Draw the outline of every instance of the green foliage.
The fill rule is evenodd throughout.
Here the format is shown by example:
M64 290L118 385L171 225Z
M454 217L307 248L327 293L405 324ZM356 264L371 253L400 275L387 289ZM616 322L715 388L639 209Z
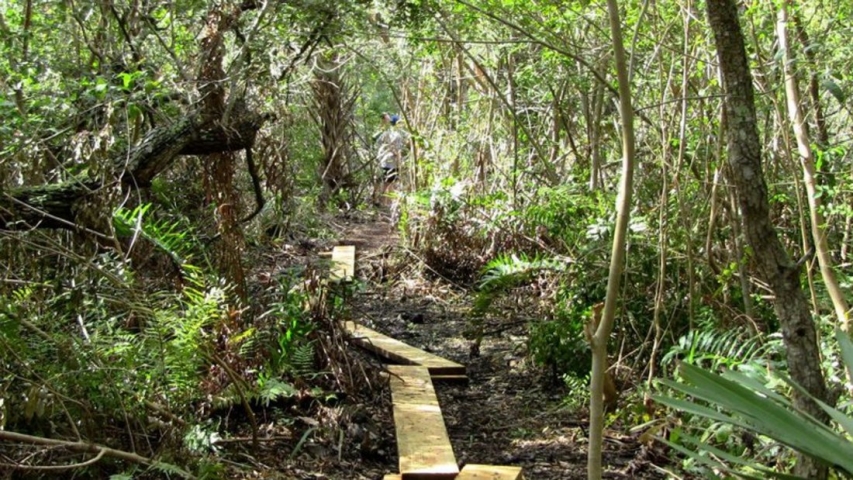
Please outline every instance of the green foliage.
M570 411L576 411L589 405L590 394L589 393L589 370L582 376L577 376L570 374L563 375L563 381L568 393L563 399L562 405Z
M45 428L68 430L68 417L82 419L77 429L98 432L97 425L127 424L133 434L155 435L148 424L163 411L187 420L191 426L184 434L184 447L195 456L211 450L219 434L214 427L199 427L205 418L195 416L200 404L208 411L217 405L238 403L241 396L264 405L297 394L294 386L282 375L309 376L315 373L313 344L306 338L312 330L305 306L313 294L283 281L273 289L279 300L270 311L271 322L258 321L246 329L230 322L234 311L230 289L200 269L184 263L185 286L180 294L161 293L150 297L145 305L137 304L131 289L138 275L123 260L105 254L90 263L98 270L81 270L82 274L95 273L94 280L81 274L80 281L84 288L72 287L56 295L51 284L31 284L0 296L0 425L9 430L46 435ZM139 227L174 251L179 251L182 235ZM241 374L238 386L222 371L222 365ZM216 471L214 463L199 461L198 469ZM257 382L245 382L244 375L251 379L251 371L257 372Z
M305 342L298 345L293 351L291 358L291 362L293 373L297 376L304 377L316 373L315 360L315 353L314 344L310 342Z
M199 454L210 452L216 450L215 442L222 438L216 426L206 425L199 425L197 424L190 427L183 436L183 445L191 452Z
M697 437L688 432L694 428L676 429L666 443L695 462L698 469L708 468L744 477L759 475L778 477L783 475L766 467L761 457L755 458L747 454L757 440L766 444L765 438L774 440L796 451L818 459L838 470L840 474L853 475L853 417L816 399L817 404L827 413L834 423L828 426L798 409L787 396L779 393L778 387L784 386L797 390L800 395L810 396L807 392L782 373L774 369L729 369L717 374L687 363L681 363L679 367L681 382L660 379L661 384L686 397L671 395L656 395L654 400L696 418L707 419L713 422L703 435ZM853 344L847 334L838 329L836 335L844 367L853 373ZM748 432L740 435L741 439L752 439L747 443L733 441L735 431ZM771 452L772 457L779 454L771 444L761 456Z
M529 346L532 357L539 364L550 368L555 375L567 374L577 378L583 378L588 375L591 367L591 352L584 336L584 317L583 313L560 312L563 313L553 320L544 321L531 324L529 336Z
M555 379L563 374L567 374L574 378L582 378L589 372L590 364L589 348L583 337L584 314L588 313L580 309L565 308L564 304L558 304L553 313L553 318L531 323L529 334L529 349L533 359L538 364L549 368ZM488 263L480 282L479 291L471 314L476 318L485 315L496 298L506 295L515 288L531 283L535 277L544 274L559 276L568 271L569 265L565 259L557 258L528 258L525 254L500 255Z
M208 354L214 349L212 335L218 321L227 316L230 307L228 291L216 285L212 286L197 276L190 276L190 286L185 287L179 310L165 310L157 312L152 322L146 329L145 341L140 345L140 349L131 354L134 360L149 358L146 370L153 371L153 377L160 377L159 394L171 399L179 404L189 404L199 393L198 384L203 373L203 367L208 364ZM143 352L151 352L146 356Z
M722 331L712 327L692 330L678 339L661 360L662 365L673 364L676 360L711 370L717 370L721 368L735 368L748 365L752 368L756 367L781 366L781 361L773 361L773 357L780 359L783 347L780 334L775 334L766 339L756 335L744 329L733 329Z
M591 225L595 219L608 216L613 204L611 196L600 192L590 192L582 190L577 184L570 183L552 187L540 187L524 208L520 209L517 216L529 234L542 236L562 242L562 248L573 252L584 247L591 235L578 226Z
M197 242L193 229L184 218L178 220L154 219L151 213L152 204L145 203L131 209L120 207L113 212L113 224L117 235L122 238L130 239L132 248L137 240L148 242L161 252L169 257L175 267L180 269L187 273L195 269L196 260L206 261L203 250Z
M479 291L475 302L474 315L483 315L491 304L495 296L504 294L515 287L530 282L532 278L541 273L547 271L553 273L566 272L567 266L565 260L554 258L530 258L524 254L502 254L487 263L479 284Z
M264 406L269 406L270 403L282 398L288 398L296 395L297 391L292 384L273 378L266 378L262 375L259 379L259 389L257 395Z
M272 305L271 309L261 317L272 316L274 328L270 337L264 347L269 353L269 361L265 367L271 376L281 375L288 373L304 373L313 369L314 361L314 349L308 338L314 327L306 314L305 305L315 300L311 298L311 293L297 284L298 277L284 277L279 280L278 298Z

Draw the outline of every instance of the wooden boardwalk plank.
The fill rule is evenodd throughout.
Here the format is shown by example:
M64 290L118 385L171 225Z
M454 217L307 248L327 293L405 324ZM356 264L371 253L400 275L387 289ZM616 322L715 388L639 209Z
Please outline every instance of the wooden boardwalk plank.
M521 467L482 465L467 464L462 470L456 480L524 480Z
M332 253L332 263L330 275L331 280L338 281L349 282L354 278L355 262L355 246L334 246Z
M347 321L342 325L352 335L357 344L389 360L408 365L417 365L426 367L432 375L465 375L465 366L451 361L416 348L382 334L355 322Z
M399 469L402 480L454 480L459 472L429 372L424 366L396 366L392 365L388 367L391 374L390 382L399 459Z

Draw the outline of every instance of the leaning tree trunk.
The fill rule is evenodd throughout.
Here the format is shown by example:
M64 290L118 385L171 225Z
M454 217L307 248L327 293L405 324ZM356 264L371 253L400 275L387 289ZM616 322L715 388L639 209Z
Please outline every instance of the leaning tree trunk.
M75 230L83 230L94 227L78 217L80 204L104 186L103 178L92 177L75 179L61 184L19 188L4 192L0 191L0 230L40 228L61 228ZM169 166L173 159L199 135L196 126L198 119L188 115L172 124L151 131L142 141L113 157L111 169L120 175L123 184L133 187L148 187L155 176Z
M803 171L803 179L808 200L812 235L821 274L834 307L838 323L846 332L848 328L849 307L842 289L835 274L833 261L830 252L826 220L823 214L822 201L817 191L817 172L806 122L800 105L799 84L794 66L794 52L788 41L787 28L788 18L786 1L782 1L778 14L777 31L780 49L783 54L783 70L785 74L785 82L788 111L795 135Z
M156 176L168 169L179 155L203 155L247 149L253 144L257 132L270 115L248 114L236 119L226 127L213 123L202 124L199 115L190 115L149 132L143 140L111 157L112 170L116 172L124 188L131 189L148 187ZM96 228L80 217L80 203L104 186L103 178L89 177L58 184L18 188L0 193L0 230L21 230L37 228L56 228L81 231Z
M800 284L800 264L791 262L771 222L767 188L763 175L761 157L761 143L758 135L752 78L735 0L707 0L707 11L709 22L714 35L726 95L725 105L728 121L728 158L731 180L737 190L743 218L745 236L753 252L754 261L760 277L769 284L775 296L774 307L780 323L787 352L787 362L791 377L817 399L827 400L827 389L821 368L815 328L806 298ZM827 477L827 468L809 457L800 457L793 473L806 478L823 479ZM794 399L797 407L822 421L827 421L827 414L811 399L794 391Z

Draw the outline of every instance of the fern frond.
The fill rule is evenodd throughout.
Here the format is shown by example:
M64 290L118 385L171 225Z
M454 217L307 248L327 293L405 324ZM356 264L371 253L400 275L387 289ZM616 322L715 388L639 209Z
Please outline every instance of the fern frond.
M313 342L307 342L297 346L294 350L291 359L291 366L295 374L299 376L306 376L316 373L315 364L315 350Z
M268 379L262 385L258 393L258 398L262 401L265 406L269 406L270 403L280 398L291 397L297 393L297 390L291 384L275 379Z
M144 218L150 209L151 204L142 204L131 210L120 207L113 214L113 223L117 233L126 236L138 235L151 243L170 257L178 265L183 265L193 250L187 230L179 221L153 220Z
M557 257L529 259L525 254L508 254L499 256L487 264L479 286L480 293L475 300L474 309L474 315L481 314L488 309L496 295L527 282L536 275L544 271L561 272L566 271L568 264L565 260Z
M723 366L730 368L740 365L763 361L774 350L774 343L743 329L735 329L724 331L713 329L706 330L694 330L679 338L677 342L661 360L662 365L666 365L677 359L696 365L703 365L713 369Z

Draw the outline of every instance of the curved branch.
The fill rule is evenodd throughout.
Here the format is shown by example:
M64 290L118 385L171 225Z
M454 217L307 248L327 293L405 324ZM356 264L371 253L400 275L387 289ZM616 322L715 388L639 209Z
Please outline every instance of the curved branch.
M239 222L241 223L245 223L251 220L260 213L265 204L265 201L255 163L253 159L252 149L251 146L245 149L247 163L253 186L256 203L256 207L254 211L246 217Z
M271 114L254 114L246 116L226 127L214 122L206 122L192 114L173 123L153 130L137 144L114 156L112 160L115 169L121 171L121 181L127 188L142 188L150 186L154 178L171 165L178 155L198 155L251 148L260 127L268 120L275 117ZM58 228L85 231L88 227L78 222L76 203L106 185L101 178L85 178L64 183L22 188L0 193L0 230L20 230L32 228Z
M105 450L100 449L95 457L84 462L66 465L53 465L49 466L27 465L16 464L0 463L0 467L20 470L37 471L61 471L89 466L101 460L105 455Z
M99 460L101 456L106 456L144 465L157 467L163 465L163 463L153 459L141 456L135 453L114 449L100 445L79 441L75 442L34 436L8 431L4 431L0 430L0 440L10 441L20 443L61 447L74 451L87 453L95 453L99 455L94 458ZM170 465L170 470L176 471L186 478L195 478L192 474L176 467ZM33 469L34 467L21 466L20 468ZM80 466L83 464L76 464L68 467Z

